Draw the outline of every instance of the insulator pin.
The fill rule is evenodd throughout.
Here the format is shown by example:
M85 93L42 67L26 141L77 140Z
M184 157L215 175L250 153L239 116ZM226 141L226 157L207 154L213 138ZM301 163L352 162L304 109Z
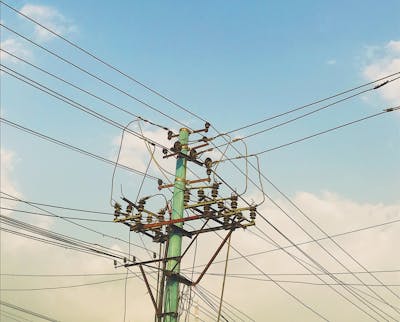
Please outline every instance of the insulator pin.
M201 201L205 198L205 194L203 189L199 189L197 194L198 194L199 201Z
M185 189L184 194L184 204L186 205L190 200L190 193L189 189Z

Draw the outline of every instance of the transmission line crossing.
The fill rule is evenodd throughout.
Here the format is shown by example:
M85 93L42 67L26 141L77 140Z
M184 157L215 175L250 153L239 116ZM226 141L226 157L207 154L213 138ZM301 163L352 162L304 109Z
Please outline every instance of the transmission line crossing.
M257 211L257 213L262 219L264 221L280 235L285 239L301 253L307 258L313 262L323 272L328 275L338 283L342 285L346 290L369 308L382 317L382 316L373 309L366 303L368 303L373 306L375 305L365 300L365 301L347 287L343 285L344 283L325 269L322 265L317 262L307 254L300 248L289 238L284 234L264 216ZM281 249L311 273L313 273L309 268L297 260L292 254L287 252L286 249L281 247L260 229L258 230L274 243L277 247ZM287 216L294 222L297 223L291 216L272 199L267 195L266 197L276 206ZM330 288L350 302L371 317L369 313L368 313L342 294L337 292L337 290L333 288L329 285L326 285ZM233 188L223 179L217 175L220 180L228 187L233 191ZM382 298L378 294L377 296L389 306L397 312L396 308L395 308ZM318 242L310 235L300 226L299 226L302 230L312 238L314 242ZM313 274L313 275L324 283L327 283L317 275ZM350 271L343 264L339 262L349 273ZM241 199L246 203L248 202L240 196ZM377 308L378 310L387 315L386 313ZM355 274L354 276L358 279L363 283ZM380 282L382 285L384 283Z
M123 164L117 163L111 160L83 149L67 143L46 135L42 133L38 132L2 117L0 117L0 122L35 136L71 150L93 158L98 160L115 166L115 164L120 168L131 172L140 175L144 175L144 172L138 170ZM158 178L147 173L147 178L157 181Z
M109 82L85 69L65 58L51 50L50 50L36 42L0 22L0 26L12 33L32 44L64 62L97 80L111 88L130 98L139 103L171 120L180 125L184 127L184 124L178 120L173 118L169 115L140 99L123 90Z
M71 106L82 111L111 125L122 130L123 130L125 126L97 112L92 109L73 100L63 95L56 91L51 90L50 88L28 77L23 75L12 69L0 63L1 68L0 70L5 73L35 88L66 103ZM164 146L148 138L143 137L138 133L130 129L126 129L126 131L138 138L142 140L147 141L149 144L154 145L160 148L165 148Z
M378 85L364 90L338 100L328 104L306 113L301 115L285 121L272 126L262 130L246 135L237 139L233 139L232 142L235 142L239 140L245 140L257 135L263 134L271 130L275 129L293 122L316 113L333 106L363 94L370 91L376 90L390 83L400 79L400 77L397 77L386 81ZM222 147L230 143L226 143L216 146L218 147ZM215 147L208 150L211 151L217 147ZM221 134L216 137L222 136ZM399 72L395 74L400 74Z
M137 119L164 130L169 131L170 129L162 125L160 125L152 121L146 119L129 111L126 107L122 107L107 100L101 97L70 82L61 77L54 74L45 69L38 66L4 49L0 49L0 50L14 58L54 78L94 98L104 103L113 108L115 108Z
M83 48L77 44L63 36L29 16L1 0L0 3L12 10L16 13L29 20L33 23L54 35L80 51L86 54L98 62L111 69L130 80L139 85L185 112L204 122L208 121L176 102L135 78L109 63L95 54ZM400 74L400 72L397 72L354 87L329 96L325 98L319 99L299 107L296 107L287 111L258 121L225 133L219 133L219 136L230 134L246 128L251 127L290 113L321 103L354 91L381 81L393 76ZM185 124L180 124L182 125L187 127Z
M118 237L107 234L96 230L68 219L66 219L60 218L63 220L67 222L72 223L71 224L84 229L90 231L103 237L105 237L122 242L128 244L129 242L125 240ZM24 203L45 213L52 215L56 215L54 213L40 207L28 201L23 200L17 197L3 191L1 193L20 202ZM133 246L138 247L138 246L134 244L130 244Z

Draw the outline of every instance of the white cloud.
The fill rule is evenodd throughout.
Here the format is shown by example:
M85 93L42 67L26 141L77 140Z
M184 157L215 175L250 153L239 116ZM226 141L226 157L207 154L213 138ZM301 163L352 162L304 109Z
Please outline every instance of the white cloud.
M335 65L336 64L336 60L335 59L331 59L326 62L328 65Z
M3 51L4 50L5 50L23 59L31 58L32 54L30 50L24 46L24 44L18 40L13 38L10 38L5 40L0 43L0 47L3 49L0 53L0 58L2 62L10 62L17 63L20 61Z
M336 234L393 220L400 219L400 204L360 203L329 192L318 195L307 192L299 192L292 199L302 209L329 234ZM291 298L270 282L250 281L230 278L225 295L232 303L240 303L240 308L259 321L265 320L265 297L273 299L267 315L271 320L278 321L300 320L305 321L318 321L318 319L295 305ZM400 223L397 223L341 236L335 239L343 248L369 270L397 269L398 261L393 256L399 244L398 230ZM287 288L331 320L365 321L365 316L347 303L326 287L304 285L282 284ZM274 248L272 246L251 234L251 230L261 235L256 229L257 227L283 245L288 245L287 241L282 238L261 219L256 218L256 227L249 227L247 231L235 231L232 238L233 245L246 255ZM255 263L266 273L309 273L306 269L300 266L281 251L276 251L248 258ZM259 210L264 216L293 241L298 243L311 240L283 214L267 201ZM309 243L300 247L332 272L345 272L344 268L322 251L316 243ZM359 266L328 240L320 242L326 248L352 271L363 271ZM282 200L277 200L280 205L316 238L325 236L317 230L295 210ZM243 260L239 259L229 263L228 273L260 273ZM400 284L400 274L393 273L376 275L387 284ZM221 277L212 278L208 276L204 279L203 286L215 289L215 293L219 293L218 288L221 284ZM203 241L199 249L206 249L209 255L219 244L210 237L210 247L205 246ZM353 283L358 282L353 276L339 275L340 279ZM214 273L222 273L224 268L223 263L211 267ZM322 282L314 277L303 277L299 280L317 283ZM376 282L366 274L360 275L366 283L376 284ZM295 277L281 276L272 276L276 279L293 280ZM304 259L302 255L292 247L288 251ZM201 261L196 263L206 264L205 254L200 254ZM224 260L225 249L217 259ZM240 257L233 250L230 257ZM337 303L328 308L325 303ZM253 298L250 305L246 299L250 297ZM390 298L393 304L396 298ZM286 311L279 311L286 306Z
M372 47L367 48L366 57L367 55L367 63L363 70L363 75L367 80L371 81L396 72L400 72L400 41L391 40L382 48ZM382 98L387 102L395 105L400 104L400 89L399 82L396 81L385 86L378 90Z
M56 9L52 7L39 5L26 4L21 8L21 12L26 15L37 21L50 29L61 35L64 35L76 31L77 27L74 25L66 18ZM43 28L39 26L35 25L35 37L40 41L47 41L53 38L55 36Z

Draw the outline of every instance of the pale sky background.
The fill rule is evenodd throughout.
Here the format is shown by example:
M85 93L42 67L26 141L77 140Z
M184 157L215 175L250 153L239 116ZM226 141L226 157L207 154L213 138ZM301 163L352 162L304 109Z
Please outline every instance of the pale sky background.
M226 132L352 88L400 71L400 1L304 1L300 2L180 1L74 1L7 1L14 7L205 119L221 132ZM301 249L331 273L364 272L356 275L366 286L351 286L356 297L340 286L313 285L293 282L322 283L313 275L273 275L295 273L322 273L309 259L291 247L287 251L306 262L304 268L283 251L265 252L274 248L262 234L268 235L283 247L289 244L259 217L256 226L233 234L232 245L263 271L312 310L300 304L258 271L231 249L228 273L245 275L228 276L224 298L230 306L223 306L223 315L230 321L321 321L321 316L330 321L400 320L400 261L398 255L400 215L400 114L397 110L260 156L261 172L329 235L341 235L333 238L347 253L328 240L320 243L343 264L337 262L315 243L304 244ZM124 321L125 268L114 269L112 260L50 245L1 231L1 300L62 321ZM1 123L1 192L29 201L111 213L110 196L113 167ZM51 137L112 160L116 159L121 131L1 72L1 117ZM391 83L296 121L247 139L248 154L255 153L400 105L400 81L393 75ZM1 24L17 32L194 129L202 128L203 122L113 71L0 4ZM114 217L42 207L60 216L102 219L110 222L74 221L100 233L93 232L60 219L1 209L1 215L146 259L150 254L135 246L128 248L126 240L158 252L158 246L149 239L127 231L127 227L111 222ZM96 80L1 27L1 48L144 118L178 131L179 124ZM308 236L268 199L258 210L296 244L325 236L263 178L264 191L307 231ZM0 63L122 124L134 119L0 51ZM127 280L125 321L152 321L154 313L144 283L136 277ZM138 138L126 135L119 162L144 172L150 158L146 146ZM111 197L117 201L123 194L135 201L142 177L117 168ZM203 290L196 288L188 321L214 321L217 313L198 294ZM242 137L286 121L333 102L328 101L232 134L236 137ZM204 265L221 241L214 233L199 238L195 265ZM220 296L224 262L213 265L200 286ZM218 165L218 173L239 192L244 190L246 179L227 162ZM1 321L43 320L0 305ZM165 145L171 145L162 129L142 123L143 134ZM43 212L28 205L1 198L1 207L34 212ZM250 183L243 198L257 202L262 199L260 191ZM156 182L147 179L140 196L158 193ZM174 161L161 159L161 150L156 149L155 155L164 168L174 171ZM351 284L361 283L351 274L338 274L340 281ZM193 249L183 261L183 269L193 266ZM71 288L45 289L114 280L119 281ZM156 177L163 177L153 163L149 172ZM258 173L251 169L248 176L258 184ZM342 98L375 86L382 81L337 98ZM153 211L159 210L160 202L148 202ZM340 234L380 224L381 226L347 234ZM200 175L205 173L191 163L190 168ZM328 276L321 276L325 283L337 283ZM238 154L230 148L226 156L234 158ZM237 159L236 164L244 170L246 162ZM244 146L239 141L235 146L244 154ZM223 186L220 193L227 195L231 190ZM225 247L216 261L225 259ZM379 284L365 269L371 272L386 288ZM232 312L232 306L244 313ZM172 194L163 190L168 200ZM149 279L156 286L153 273ZM140 271L135 267L129 276ZM130 128L140 131L136 123Z

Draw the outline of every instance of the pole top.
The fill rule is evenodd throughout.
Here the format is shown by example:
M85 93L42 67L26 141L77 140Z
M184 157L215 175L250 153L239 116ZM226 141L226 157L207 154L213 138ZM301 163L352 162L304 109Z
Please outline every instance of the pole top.
M181 127L180 132L184 131L190 133L190 130L187 128L182 128Z

